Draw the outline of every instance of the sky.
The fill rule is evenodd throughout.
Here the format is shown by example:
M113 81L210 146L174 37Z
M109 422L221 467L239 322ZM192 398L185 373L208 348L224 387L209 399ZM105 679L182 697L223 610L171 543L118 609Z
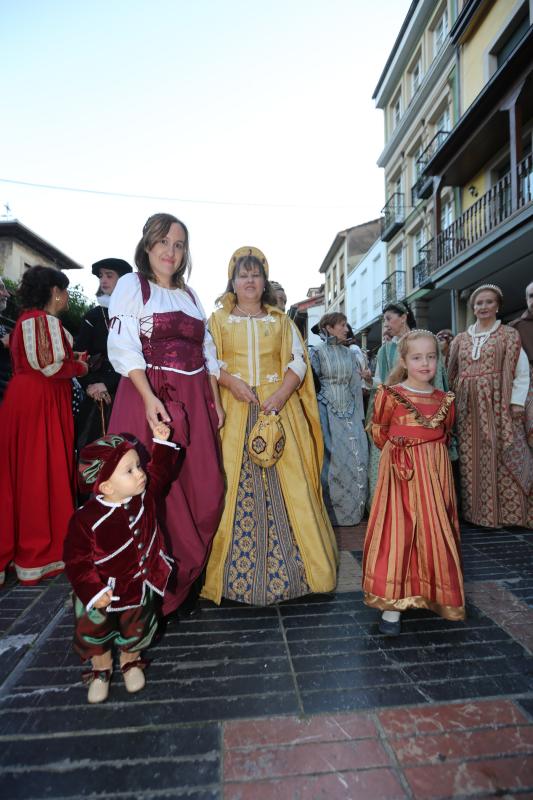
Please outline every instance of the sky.
M157 211L173 213L189 227L193 268L189 283L197 290L208 314L226 285L228 261L236 247L253 244L263 250L270 264L270 277L284 284L290 304L304 298L309 287L321 285L320 267L337 232L379 216L384 200L383 172L375 165L383 146L383 113L375 108L372 95L411 1L408 0L199 0L0 0L0 46L3 120L0 129L0 216L8 202L13 216L85 267L83 272L70 272L71 284L80 284L90 297L98 287L89 265L105 256L131 260L146 218ZM7 180L96 191L103 194L60 191L18 185ZM105 192L150 197L109 197Z

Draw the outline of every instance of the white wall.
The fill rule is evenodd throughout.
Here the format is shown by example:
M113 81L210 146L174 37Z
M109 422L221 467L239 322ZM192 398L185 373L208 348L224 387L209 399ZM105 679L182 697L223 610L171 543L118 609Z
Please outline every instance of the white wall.
M308 346L316 346L320 345L321 341L320 337L311 332L311 328L321 319L325 312L325 305L316 305L318 306L313 306L308 309Z
M381 316L382 298L382 289L381 285L386 276L386 244L378 239L360 261L355 269L349 274L347 279L346 300L345 305L348 321L355 332L365 328L377 317Z

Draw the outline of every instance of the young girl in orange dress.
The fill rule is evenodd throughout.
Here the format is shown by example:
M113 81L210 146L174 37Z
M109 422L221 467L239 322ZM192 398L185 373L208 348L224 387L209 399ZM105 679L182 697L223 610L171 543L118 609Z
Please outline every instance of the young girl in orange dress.
M453 477L447 447L454 419L454 395L437 389L431 384L437 369L438 342L430 331L414 330L404 336L398 344L399 363L389 376L388 385L381 385L377 390L370 429L373 440L381 452L377 485L370 513L364 548L363 585L365 603L382 611L379 629L384 635L395 636L401 632L401 612L410 608L427 608L450 620L464 620L464 597L460 550L460 537Z

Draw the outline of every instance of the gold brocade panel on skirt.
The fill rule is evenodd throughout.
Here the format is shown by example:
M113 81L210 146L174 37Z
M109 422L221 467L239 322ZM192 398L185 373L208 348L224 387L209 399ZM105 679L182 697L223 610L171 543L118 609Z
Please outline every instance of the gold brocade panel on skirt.
M235 512L232 541L224 572L223 597L234 600L261 606L299 597L309 593L304 566L290 526L276 469L259 467L249 457L247 443L248 437L258 417L258 406L250 405Z

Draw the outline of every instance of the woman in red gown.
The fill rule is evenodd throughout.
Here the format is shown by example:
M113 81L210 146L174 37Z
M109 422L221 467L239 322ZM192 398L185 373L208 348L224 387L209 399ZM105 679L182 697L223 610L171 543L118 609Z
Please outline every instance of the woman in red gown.
M0 409L0 447L3 463L0 473L0 497L2 501L2 520L0 530L0 583L4 583L7 567L13 562L19 581L25 585L33 585L62 571L64 565L62 559L63 543L69 520L74 510L74 437L71 378L86 374L87 366L72 349L72 337L63 327L56 316L68 306L68 279L59 269L36 266L24 273L18 292L22 311L10 339L13 373Z

